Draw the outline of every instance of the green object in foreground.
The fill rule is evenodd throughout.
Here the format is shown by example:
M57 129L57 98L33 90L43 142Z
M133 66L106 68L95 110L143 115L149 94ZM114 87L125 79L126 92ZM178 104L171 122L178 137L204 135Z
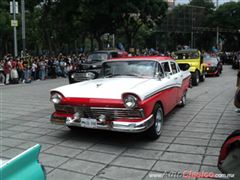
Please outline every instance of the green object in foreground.
M41 147L38 143L36 145L28 149L22 153L11 159L2 165L0 163L0 180L42 180L46 179L45 172L42 165L38 162L38 158L40 151Z

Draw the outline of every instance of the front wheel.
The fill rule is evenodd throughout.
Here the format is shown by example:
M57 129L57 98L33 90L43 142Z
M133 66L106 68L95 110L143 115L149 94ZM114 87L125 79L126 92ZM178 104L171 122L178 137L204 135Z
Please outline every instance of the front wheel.
M206 78L205 73L205 71L203 71L201 76L200 77L200 81L203 82L204 82Z
M157 104L156 104L153 111L154 124L147 130L147 134L149 138L154 140L158 138L161 135L163 123L163 111L161 105Z
M199 78L199 72L198 71L194 71L196 72L192 73L192 83L195 87L196 86L199 84L200 78L199 80L200 76Z
M186 104L186 92L185 92L182 97L178 105L180 107L184 107Z

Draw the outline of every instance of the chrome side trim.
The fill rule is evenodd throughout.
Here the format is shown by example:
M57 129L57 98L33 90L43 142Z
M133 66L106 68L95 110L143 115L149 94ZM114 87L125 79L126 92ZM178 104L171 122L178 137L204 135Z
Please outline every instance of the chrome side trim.
M178 88L181 87L181 84L177 84L179 85L175 84L173 85L169 85L159 89L145 96L143 100L145 100L160 92L164 90L176 87Z

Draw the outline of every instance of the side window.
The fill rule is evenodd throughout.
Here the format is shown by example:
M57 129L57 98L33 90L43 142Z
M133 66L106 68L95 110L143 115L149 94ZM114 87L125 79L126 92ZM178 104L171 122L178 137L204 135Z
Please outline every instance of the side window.
M175 63L177 68L177 72L180 72L180 69L178 64L176 63Z
M169 64L169 62L163 62L162 65L163 68L166 73L170 73L171 71Z
M172 73L175 74L178 72L177 69L176 64L174 62L170 62L172 70Z

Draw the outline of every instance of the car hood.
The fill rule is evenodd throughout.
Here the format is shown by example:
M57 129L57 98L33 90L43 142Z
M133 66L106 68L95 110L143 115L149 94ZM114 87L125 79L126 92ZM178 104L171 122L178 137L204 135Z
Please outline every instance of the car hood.
M113 78L104 78L86 81L68 85L53 89L50 91L56 91L61 93L64 97L85 98L93 98L114 99L121 99L123 93L133 93L139 96L140 99L144 99L152 90L156 84L157 79L136 78L128 77L115 77Z

